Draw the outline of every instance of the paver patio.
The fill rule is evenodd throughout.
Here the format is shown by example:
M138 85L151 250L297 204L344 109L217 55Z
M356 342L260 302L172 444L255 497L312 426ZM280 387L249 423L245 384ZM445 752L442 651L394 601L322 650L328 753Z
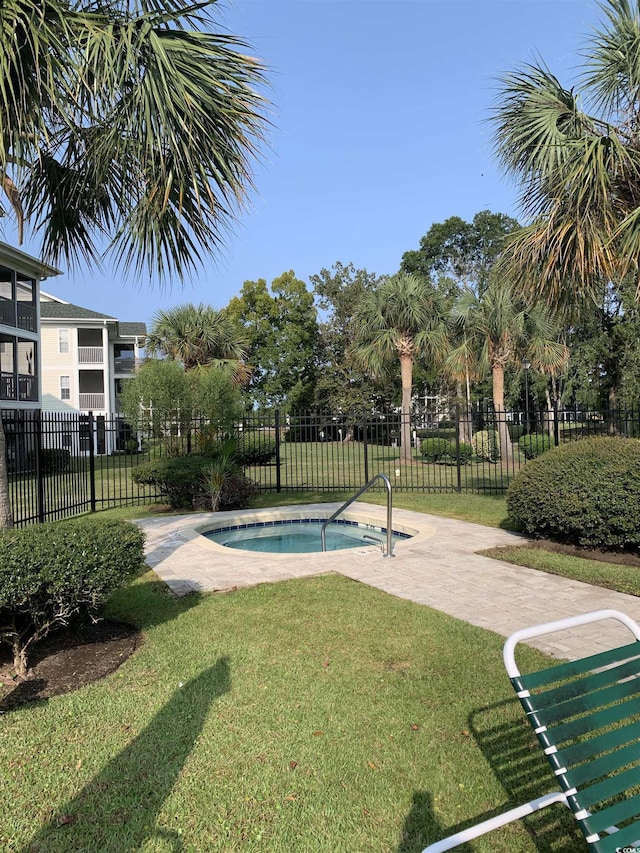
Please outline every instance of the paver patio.
M205 513L141 519L136 522L145 530L147 563L177 595L197 591L219 591L334 571L399 597L422 604L505 636L520 628L597 609L620 609L640 623L640 598L481 556L476 552L493 547L527 542L525 538L510 531L394 508L393 517L394 528L402 526L419 530L419 536L396 544L394 558L384 557L377 546L314 554L262 554L224 548L208 541L196 529L207 525L218 526L242 513ZM629 636L617 623L609 622L535 640L532 645L558 658L576 658L627 642ZM386 508L359 502L353 506L380 526L386 525ZM300 515L306 508L293 506L263 511L265 517L275 513ZM306 507L331 515L341 503L327 503Z

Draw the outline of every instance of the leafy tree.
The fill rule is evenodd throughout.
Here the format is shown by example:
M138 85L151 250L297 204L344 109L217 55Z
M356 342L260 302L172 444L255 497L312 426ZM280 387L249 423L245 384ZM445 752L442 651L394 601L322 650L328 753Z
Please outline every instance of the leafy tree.
M504 247L506 237L519 229L519 223L508 215L485 210L477 213L470 223L458 217L451 217L442 223L434 223L426 234L421 238L419 249L405 252L401 262L401 271L422 275L436 280L445 278L441 286L450 296L463 287L472 289L481 294L487 286L490 273Z
M603 282L620 282L629 270L637 275L640 252L640 149L637 142L640 123L640 5L637 0L601 0L604 22L591 36L583 53L586 62L581 79L582 89L564 87L543 62L526 65L503 77L494 114L497 150L503 167L520 184L523 213L532 223L515 235L507 256L510 279L533 295L542 288L548 300L571 302L588 295L597 301ZM592 104L595 114L583 112L581 103Z
M248 392L253 404L264 407L285 405L290 408L305 408L312 392L315 379L318 334L316 310L313 303L313 297L302 280L296 278L294 271L287 271L272 281L270 294L266 280L246 281L239 296L232 299L227 307L228 313L241 328L248 342L248 358L252 371Z
M401 421L401 444L403 462L412 462L411 431L410 419L413 371L416 359L420 354L436 361L445 349L444 311L442 298L429 281L408 273L399 273L385 280L374 290L367 293L358 308L354 322L355 338L353 352L357 360L374 374L386 371L390 363L399 360L402 386Z
M0 182L17 222L19 243L27 220L41 237L43 258L54 264L63 258L71 268L81 261L100 262L106 240L106 250L122 267L164 276L174 274L180 278L220 245L224 230L232 222L251 182L251 163L263 134L265 101L259 91L265 81L261 64L243 53L247 46L235 36L213 32L208 10L216 2L191 3L186 0L73 0L4 0L0 5ZM0 509L7 492L7 469L0 435ZM0 524L12 523L5 513Z
M629 277L616 286L609 282L603 289L598 303L591 302L583 303L568 325L566 336L570 351L570 357L564 377L564 396L591 409L615 409L619 404L636 405L640 399L640 313L638 303L635 298L635 282Z
M501 457L506 460L511 459L512 451L505 415L505 370L508 366L519 365L527 358L534 370L550 372L559 368L567 361L566 347L557 341L557 329L550 314L540 305L531 305L519 295L511 283L494 274L482 296L471 290L465 290L453 310L453 319L464 332L464 342L460 348L449 353L449 369L455 369L461 357L472 359L477 369L483 367L491 372L493 403L500 439Z
M201 303L197 306L186 304L158 312L155 316L145 344L146 350L153 355L159 354L169 359L182 362L185 372L199 366L215 366L228 368L236 378L245 379L248 371L243 363L247 352L247 343L234 321L226 312Z
M205 418L214 430L230 430L241 414L242 410L240 389L229 372L215 367L196 367L189 371L185 370L182 364L170 360L148 359L125 384L121 397L121 406L124 417L133 427L158 436L163 435L169 425L178 430L180 434L188 434L194 418Z
M362 366L357 363L351 350L355 340L354 318L360 305L367 295L375 289L383 279L364 269L356 269L352 263L344 264L336 262L329 271L325 267L317 274L310 276L322 318L319 327L319 360L321 366L315 388L314 404L321 409L339 412L352 417L372 408L380 407L388 408L376 399L375 389Z

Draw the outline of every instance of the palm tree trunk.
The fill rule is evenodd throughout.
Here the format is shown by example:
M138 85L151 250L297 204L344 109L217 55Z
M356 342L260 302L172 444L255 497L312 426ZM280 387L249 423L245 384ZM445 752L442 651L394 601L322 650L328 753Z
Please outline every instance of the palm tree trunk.
M404 353L400 355L402 392L401 415L401 457L403 462L407 463L411 463L413 459L411 439L411 403L413 357Z
M493 389L493 398L494 410L497 422L500 445L501 456L503 463L511 461L513 455L511 441L506 421L504 406L504 368L502 364L498 363L494 363L492 367Z
M5 529L13 527L13 519L9 492L7 459L6 448L6 440L2 420L2 416L0 411L0 529Z

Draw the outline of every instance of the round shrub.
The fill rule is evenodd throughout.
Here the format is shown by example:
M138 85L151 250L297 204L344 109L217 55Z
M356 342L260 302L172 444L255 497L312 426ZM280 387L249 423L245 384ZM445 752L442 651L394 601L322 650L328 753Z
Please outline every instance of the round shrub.
M634 439L595 437L554 448L528 463L511 482L507 494L507 506L510 517L527 533L588 547L619 550L630 549L637 550L640 545L640 513L636 510L640 504L640 441Z
M476 455L479 459L494 462L500 458L500 448L499 437L497 431L489 429L480 431L475 434L472 439L473 448Z
M420 445L420 452L424 459L429 462L434 462L438 460L443 456L451 452L450 442L444 438L428 438L423 440Z
M551 448L553 443L549 435L545 433L532 433L530 434L521 436L518 442L519 449L524 455L527 460L536 458Z
M136 574L144 565L144 533L135 525L119 520L85 517L76 519L45 523L32 527L0 531L0 618L3 629L0 640L12 647L16 672L22 675L26 673L30 648L54 628L66 624L74 614L94 614L109 595Z

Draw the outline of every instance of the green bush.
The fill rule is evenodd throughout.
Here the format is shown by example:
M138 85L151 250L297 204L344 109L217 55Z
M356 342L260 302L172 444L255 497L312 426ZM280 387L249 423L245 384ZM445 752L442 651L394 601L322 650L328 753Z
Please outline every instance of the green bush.
M461 464L468 464L472 459L474 452L473 445L467 442L460 441L458 447L458 452ZM452 455L456 457L456 448L455 443L452 442Z
M62 472L68 470L70 466L71 454L69 450L62 448L42 448L40 451L40 470L42 474L49 474ZM36 458L36 451L29 451L26 455L26 466L28 470L36 470L37 459Z
M186 456L177 456L163 457L141 464L132 470L132 478L136 484L154 486L173 508L180 508L193 507L196 499L202 490L202 483L205 469L211 461L209 457L197 454Z
M239 434L236 440L236 459L239 465L244 467L268 464L276 457L276 440L269 438L269 433L257 432L243 432Z
M534 459L550 449L553 445L551 438L547 433L531 433L526 435L521 436L518 442L519 449L524 455L527 460Z
M207 485L207 473L216 457L208 455L192 454L187 456L175 457L163 457L140 465L132 470L132 477L135 483L155 487L172 508L212 508L211 500ZM239 473L235 462L228 462L226 474L222 479L221 492L217 501L217 509L236 509L245 508L257 490L253 482Z
M500 457L500 448L499 437L497 431L489 429L480 431L475 434L472 439L472 443L475 454L480 459L492 462L497 461Z
M441 438L427 438L420 443L420 453L426 461L435 462L445 455L448 455L451 451L451 445L448 440Z
M523 424L519 424L509 423L507 427L510 438L513 441L518 441L525 434L526 430L526 426Z
M85 518L46 523L32 527L0 531L0 618L3 628L0 639L12 647L16 672L25 675L32 646L57 626L65 624L76 614L95 613L108 596L139 571L144 564L143 533L138 527L125 521Z
M455 440L456 431L455 426L440 426L433 428L421 428L416 430L417 437L421 439L436 438L441 438L451 440Z
M595 437L554 448L528 463L511 482L507 494L507 506L510 517L527 533L589 547L607 549L637 549L640 545L640 513L636 510L640 505L640 441L634 439Z

